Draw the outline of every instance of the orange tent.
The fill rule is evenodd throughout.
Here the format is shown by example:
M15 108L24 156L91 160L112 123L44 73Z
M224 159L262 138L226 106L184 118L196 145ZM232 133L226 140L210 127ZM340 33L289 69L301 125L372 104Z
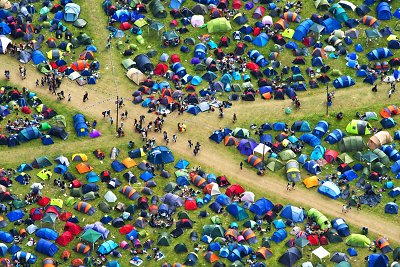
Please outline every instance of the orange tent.
M71 63L70 67L75 71L82 71L84 69L89 67L88 63L84 60L78 60L75 62Z
M42 262L42 266L45 267L55 267L55 263L53 259L51 258L45 258Z
M138 164L131 158L129 157L127 158L123 160L122 159L122 163L126 168L130 168L135 166Z
M215 262L219 260L217 259L219 259L217 255L215 255L212 251L208 251L204 256L206 261L210 263L214 263Z
M396 105L391 105L387 107L386 107L381 110L380 115L384 118L388 118L392 116L390 115L398 115L400 112L400 111Z
M73 267L85 266L84 265L84 264L83 260L79 258L76 258L71 261L73 262L71 262Z
M93 170L93 167L87 163L82 162L77 165L76 166L77 171L81 174L83 174L89 172Z
M313 176L309 177L303 180L304 185L305 183L306 188L310 188L316 186L320 185L319 184L318 177L316 176Z

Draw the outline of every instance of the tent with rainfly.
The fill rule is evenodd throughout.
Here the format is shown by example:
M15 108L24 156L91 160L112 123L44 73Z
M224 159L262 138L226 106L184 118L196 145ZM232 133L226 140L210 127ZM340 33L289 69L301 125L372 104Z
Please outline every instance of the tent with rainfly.
M319 225L322 230L325 230L331 228L331 224L329 220L328 220L326 216L316 209L315 208L311 208L307 213L307 216L312 219Z
M230 22L225 18L215 18L207 23L208 34L209 33L221 33L230 31L232 28Z
M41 239L37 242L36 247L36 251L37 251L43 254L47 255L51 257L59 250L57 246L53 243L49 241L44 239Z
M349 76L343 76L336 78L333 82L333 84L336 89L349 87L355 85L355 83L353 79Z
M351 234L351 235L347 237L346 241L345 241L347 246L348 245L354 247L366 247L370 246L371 242L371 240L367 237L365 235L359 234Z
M390 49L386 48L388 47L382 47L384 48L379 48L375 49L368 53L366 55L369 61L382 59L394 56Z
M341 194L341 192L338 186L334 183L330 181L326 181L318 188L318 192L329 197L333 199L337 199Z
M74 209L85 214L92 216L95 212L96 211L92 205L86 202L80 201L74 207Z

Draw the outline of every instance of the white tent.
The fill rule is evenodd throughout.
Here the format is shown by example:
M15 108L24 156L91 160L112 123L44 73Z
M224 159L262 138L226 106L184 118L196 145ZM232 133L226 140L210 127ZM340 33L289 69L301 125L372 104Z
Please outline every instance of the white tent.
M241 201L246 202L254 202L255 198L255 194L253 192L247 191L245 192L244 192L241 198Z
M0 35L0 53L6 54L8 45L13 42L9 39L9 38L3 35Z
M27 233L30 234L34 233L38 228L39 227L33 224L29 225L26 229Z
M291 235L297 235L301 230L302 229L298 226L296 226L292 228L290 232Z
M70 164L68 158L62 155L58 157L55 159L55 163L56 162L63 165L67 167L69 167Z
M191 23L193 27L200 27L204 25L204 17L201 15L193 15L191 19Z
M81 74L79 72L75 71L73 72L69 75L68 76L69 79L73 81L81 77Z
M263 156L263 154L265 155L270 152L271 148L268 146L262 143L259 144L254 148L253 153L254 154L258 156Z
M317 256L322 262L322 259L328 256L330 256L330 252L326 250L326 249L321 246L319 247L313 251L312 250L312 255L313 255Z
M273 25L273 20L271 16L264 16L262 19L262 24L267 25L271 25L269 26Z
M301 267L313 267L313 264L310 262L306 262L302 263Z
M105 200L110 203L112 203L116 202L117 198L115 194L111 191L107 191L107 192L104 196Z
M356 7L357 6L352 3L348 1L342 0L337 3L340 4L343 8L352 9L350 10L355 11Z
M221 194L218 184L215 183L214 182L210 193L211 195L212 196L213 196Z
M200 102L202 103L198 104L198 106L202 113L203 112L208 111L210 109L210 105L206 102Z
M129 69L126 75L126 76L136 84L138 85L142 82L147 78L145 74L144 74L139 70L135 68L130 68L132 69Z

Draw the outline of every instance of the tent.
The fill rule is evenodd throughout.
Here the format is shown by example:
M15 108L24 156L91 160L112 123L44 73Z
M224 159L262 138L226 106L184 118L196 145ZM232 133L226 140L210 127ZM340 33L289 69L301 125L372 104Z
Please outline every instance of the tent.
M328 220L326 216L316 209L315 208L311 208L307 213L307 216L312 219L319 225L322 230L325 230L331 228L331 224L329 220Z
M143 73L149 72L153 71L154 67L149 58L146 54L138 54L134 59L137 69L138 69ZM159 0L155 0L157 1Z
M41 228L35 233L37 237L49 240L56 240L58 237L58 233L56 231L49 228Z
M36 127L27 127L20 131L18 135L18 140L21 142L27 142L31 140L39 138L42 136L38 128Z
M312 188L310 187L318 186L319 185L319 181L317 176L313 176L309 177L303 180L304 185L305 183L306 188Z
M292 160L287 161L286 166L286 173L288 181L293 182L299 182L301 178L299 167L299 163L295 160L291 159Z
M328 131L329 124L325 121L321 120L323 121L319 121L315 127L312 132L312 134L319 138L322 138L324 134Z
M126 74L127 77L137 85L138 85L146 80L146 75L142 73L143 72L138 69L134 68L130 68ZM125 64L127 64L126 62Z
M80 137L87 136L89 135L88 126L86 125L86 121L84 115L82 114L77 114L73 117L74 127L76 131L78 136Z
M336 129L329 133L329 134L324 140L330 144L334 144L340 141L345 135L340 129Z
M332 220L332 227L336 230L337 230L339 235L345 237L350 235L350 231L349 227L346 223L342 218L334 218L336 219Z
M89 203L85 202L81 202L83 201L79 202L74 206L74 209L78 211L88 215L91 216L95 213L95 210Z
M154 148L148 153L148 158L146 159L150 160L148 161L154 164L163 164L170 163L174 161L174 158L172 153L171 150L164 146L158 146Z
M318 192L329 197L333 199L337 199L341 194L341 192L338 186L334 183L330 181L326 181L318 188Z
M112 240L108 240L106 241L100 245L97 251L97 253L104 255L111 253L111 251L117 248L118 246L119 245Z
M343 23L347 21L349 19L347 14L343 7L339 4L334 4L329 10L334 16L337 21L338 19L338 22Z
M59 250L57 246L53 243L49 241L44 239L41 239L37 242L35 250L41 253L42 253L51 257Z
M371 240L367 237L365 235L359 234L352 234L346 238L346 245L354 247L369 247L371 243Z
M167 13L164 6L163 6L161 1L159 0L153 0L149 5L150 10L154 17L159 18L166 18L167 14Z
M291 129L296 132L309 132L311 131L309 123L306 121L297 121L292 124Z
M290 267L295 265L298 260L302 258L302 254L298 248L296 247L291 247L281 256L279 257L278 262L286 266Z
M213 19L207 23L208 34L209 33L221 33L226 32L231 30L232 28L229 21L225 18L224 17L222 18L217 18Z
M367 135L371 134L371 131L372 127L368 122L361 120L352 120L351 122L347 124L346 129L347 132L352 134L363 135Z
M385 131L381 131L377 133L370 138L367 144L368 146L371 150L381 147L381 146L392 142L393 140L389 132Z
M228 205L226 209L228 213L232 215L236 220L240 221L248 218L249 217L245 210L235 202L229 205Z
M131 200L137 200L140 196L140 194L135 189L128 185L126 185L118 191L127 197Z
M375 49L368 53L366 55L369 61L382 59L394 56L390 49L389 49L385 47L383 48L379 48Z
M336 78L333 82L333 84L336 89L349 87L355 85L355 83L353 79L349 76L343 76Z
M254 203L250 206L250 211L258 215L263 215L269 211L274 207L273 203L269 200L265 198L260 198L262 199L259 199Z
M308 31L310 28L314 23L311 19L307 19L303 21L297 26L297 27L293 35L293 39L297 40L298 41L302 41L307 35Z
M303 222L304 218L304 210L295 206L290 205L286 205L282 210L280 214L281 217L291 220L296 223L301 222Z
M391 7L389 3L385 2L380 2L376 7L377 18L380 20L391 20L392 16Z
M386 214L398 214L398 210L399 210L398 204L397 204L394 202L390 202L385 205L384 210Z

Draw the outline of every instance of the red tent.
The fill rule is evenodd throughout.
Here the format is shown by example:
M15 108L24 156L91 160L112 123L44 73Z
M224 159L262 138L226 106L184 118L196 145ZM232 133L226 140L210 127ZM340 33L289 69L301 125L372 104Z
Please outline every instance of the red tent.
M333 163L331 162L336 161L336 159L339 154L337 151L333 150L326 150L325 154L324 155L325 160L329 163Z
M196 210L197 208L197 204L195 199L191 198L190 198L186 200L185 203L185 210Z
M159 75L160 76L165 74L168 70L168 66L166 64L160 63L159 63L154 70L154 74L157 75Z
M78 225L74 223L70 222L66 222L65 227L64 225L64 230L69 232L73 235L75 236L80 234L81 233L83 229Z
M310 245L315 246L319 245L319 240L318 235L313 234L315 235L310 235L306 238L309 240L310 244Z
M82 186L82 183L78 180L76 179L72 181L72 184L73 188L78 188Z
M173 63L180 62L180 58L179 57L177 54L172 54L170 59L171 63Z
M256 63L252 62L248 62L246 65L247 68L253 71L255 70L259 70L259 67Z
M245 192L245 190L240 185L236 184L234 185L232 185L228 187L225 194L230 197L234 195L239 195Z
M232 4L232 7L237 10L241 8L242 7L242 3L241 0L234 0Z
M66 221L71 217L72 217L72 213L68 212L63 212L60 216L59 218L61 219L59 220Z
M123 234L127 234L133 230L135 229L133 225L129 224L122 226L119 230L120 233Z
M25 114L31 114L31 111L29 107L27 106L23 106L25 107L22 107L21 111Z
M38 202L39 205L43 207L47 206L50 201L50 198L46 197L42 197Z
M125 30L123 31L131 29L132 27L128 22L125 22L121 23L119 29L121 30Z
M59 215L59 211L53 206L49 206L45 211L45 213L52 213L57 215L58 217Z
M41 209L37 208L32 208L30 211L30 216L33 220L37 221L42 219L43 217L43 211Z
M69 231L65 231L64 233L59 236L56 240L56 243L62 246L66 246L73 240L73 236Z

